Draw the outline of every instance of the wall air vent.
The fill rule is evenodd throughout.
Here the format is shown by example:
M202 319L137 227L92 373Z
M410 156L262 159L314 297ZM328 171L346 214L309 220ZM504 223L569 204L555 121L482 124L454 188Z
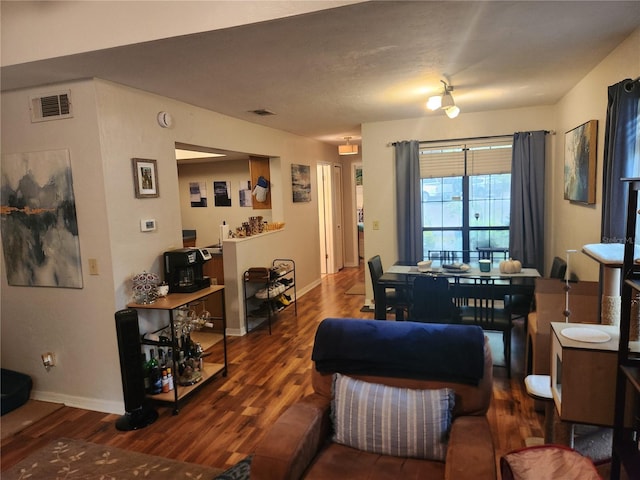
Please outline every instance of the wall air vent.
M37 122L67 118L73 117L72 106L70 98L70 90L53 93L40 96L31 97L30 108L32 122Z

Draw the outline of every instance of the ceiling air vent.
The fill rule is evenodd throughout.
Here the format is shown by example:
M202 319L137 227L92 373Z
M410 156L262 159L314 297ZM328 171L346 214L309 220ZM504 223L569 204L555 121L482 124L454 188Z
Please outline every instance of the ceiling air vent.
M248 112L255 114L259 116L266 116L275 115L275 113L269 110L265 109L255 109L257 110L252 110Z
M70 97L70 91L66 91L58 92L40 96L31 97L31 114L32 122L37 122L69 118L73 116Z

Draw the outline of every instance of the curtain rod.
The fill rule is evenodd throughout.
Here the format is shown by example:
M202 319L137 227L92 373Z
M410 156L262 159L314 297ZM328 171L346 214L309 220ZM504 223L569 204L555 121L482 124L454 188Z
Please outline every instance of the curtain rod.
M483 136L475 137L457 138L451 139L429 140L422 140L418 142L421 144L439 143L448 142L457 142L475 140L495 139L500 138L508 138L513 137L514 134L502 134L504 135ZM555 135L555 131L544 130L544 134L550 134ZM395 141L387 144L387 147L394 146L399 142ZM523 133L521 132L514 132L517 133Z
M640 81L640 77L638 77L632 80L628 80L627 82L625 82L623 86L625 91L628 93L632 92L635 87L634 85L635 83Z

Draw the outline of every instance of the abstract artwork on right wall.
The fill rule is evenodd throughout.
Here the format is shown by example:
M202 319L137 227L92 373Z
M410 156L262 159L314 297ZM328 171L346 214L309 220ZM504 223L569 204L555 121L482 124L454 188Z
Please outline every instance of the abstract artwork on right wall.
M591 120L565 133L564 191L564 198L572 202L588 204L594 204L596 200L596 166L597 120Z

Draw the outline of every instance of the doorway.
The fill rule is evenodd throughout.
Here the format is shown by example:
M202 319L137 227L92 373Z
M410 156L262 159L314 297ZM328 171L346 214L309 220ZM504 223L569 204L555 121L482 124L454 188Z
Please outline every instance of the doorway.
M354 189L355 195L356 217L357 252L357 258L358 264L364 260L364 207L363 184L363 173L362 164L354 164Z
M328 274L336 273L344 267L344 237L343 226L342 169L341 165L318 164L317 170L320 246L320 254L321 274Z

